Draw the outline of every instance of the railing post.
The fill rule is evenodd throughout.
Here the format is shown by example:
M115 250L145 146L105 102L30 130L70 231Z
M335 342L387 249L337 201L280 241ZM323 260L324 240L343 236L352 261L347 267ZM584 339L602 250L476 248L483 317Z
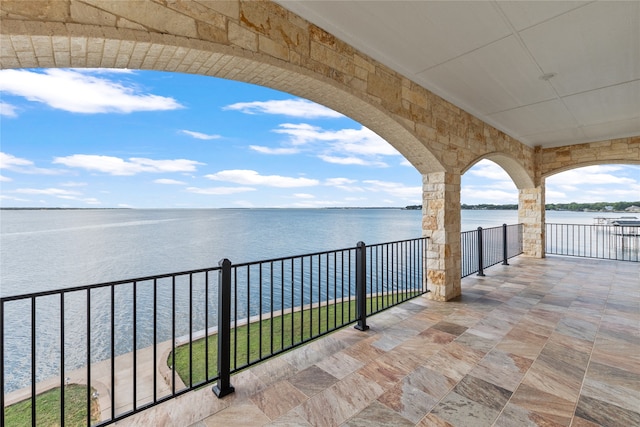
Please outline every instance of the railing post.
M356 254L356 313L358 321L355 328L362 331L368 330L369 328L366 324L366 246L364 242L361 241L357 243Z
M508 255L507 228L507 224L503 224L502 229L503 227L503 261L502 265L509 265L508 262Z
M218 283L219 287L218 304L218 353L217 358L219 379L213 390L217 397L221 398L235 391L234 387L230 383L230 369L231 355L230 351L231 325L231 261L225 258L219 261L220 270Z
M483 231L482 227L478 227L477 229L478 233L478 237L477 239L478 245L477 249L478 255L478 271L477 275L480 276L485 276L484 272L483 271Z

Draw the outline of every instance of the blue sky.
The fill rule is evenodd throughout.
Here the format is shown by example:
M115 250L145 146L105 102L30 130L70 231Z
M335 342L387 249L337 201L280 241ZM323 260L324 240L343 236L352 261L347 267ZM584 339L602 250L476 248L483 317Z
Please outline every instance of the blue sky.
M53 69L49 70L0 70L0 207L80 207L185 208L403 206L421 203L421 176L394 148L368 129L334 111L302 99L262 87L210 77L146 71ZM566 172L547 179L547 203L640 200L640 166L604 165ZM505 172L492 162L481 161L462 177L462 203L517 203L517 190Z

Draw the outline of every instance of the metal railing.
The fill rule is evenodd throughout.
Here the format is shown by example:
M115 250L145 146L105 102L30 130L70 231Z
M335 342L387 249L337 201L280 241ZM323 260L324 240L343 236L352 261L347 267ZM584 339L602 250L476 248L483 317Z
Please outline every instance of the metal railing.
M217 382L213 390L219 397L232 392L231 374L355 322L357 329L366 330L368 316L427 292L426 283L426 237L367 246L361 241L356 247L235 265L223 258L218 267L0 298L0 409L0 425L6 425L6 406L15 401L29 401L27 418L32 426L39 425L42 406L36 397L49 390L59 390L54 402L60 426L71 425L67 415L71 411L70 386L80 384L85 386L80 410L84 425L107 425L202 386Z
M640 262L640 226L595 224L597 225L571 224L560 224L546 223L546 231L545 252L549 254L628 261Z
M504 224L502 226L484 229L478 226L477 230L461 232L461 277L466 277L472 274L476 273L480 276L484 276L484 269L501 262L505 265L508 265L508 259L520 255L523 251L522 237L523 233L523 224L518 224L510 225Z

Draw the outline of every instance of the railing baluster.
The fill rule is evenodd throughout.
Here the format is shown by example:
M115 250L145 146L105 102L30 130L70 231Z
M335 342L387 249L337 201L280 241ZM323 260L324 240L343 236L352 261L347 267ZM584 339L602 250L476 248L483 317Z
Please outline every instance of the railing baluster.
M5 386L5 344L4 333L5 327L4 316L5 302L0 300L0 425L5 425L5 392L4 394Z
M369 329L366 323L366 250L366 246L364 242L361 241L357 243L356 255L356 308L357 306L356 315L358 320L355 328L362 331L365 331Z
M132 378L132 385L133 389L132 402L133 410L136 411L137 407L137 341L137 281L133 281L132 295L133 299L133 329L132 333L133 343L133 350L132 355L133 355Z
M503 224L502 228L503 254L503 265L509 265L508 262L508 247L507 228L507 224Z
M480 276L485 276L483 269L484 269L483 246L483 231L482 227L478 227L477 230L477 243L478 265L478 271L477 275Z
M88 287L86 297L87 300L86 305L86 312L87 320L86 318L87 340L87 389L87 426L91 426L91 405L92 401L91 384L91 289Z
M204 348L205 368L205 381L208 381L210 377L209 374L209 274L208 270L205 274L205 308L204 306L205 313L204 337L204 342L205 350Z
M115 285L110 285L110 332L111 336L110 347L110 381L112 390L110 394L111 406L111 419L115 419L115 397L116 393L115 376Z
M153 361L152 365L153 371L153 402L157 403L157 363L157 279L154 279L153 284Z
M176 393L176 348L175 344L176 338L176 291L175 275L172 276L172 359L172 394L175 395Z
M36 297L32 297L31 300L31 414L32 426L35 427L37 422L36 417L36 351Z
M231 310L231 263L228 259L224 259L219 262L220 269L219 272L219 294L218 317L218 374L219 378L216 386L213 387L213 391L219 399L235 391L234 387L230 383L230 328L231 324L230 320Z
M65 314L64 307L64 292L60 292L60 297L60 385L60 426L64 427L65 423L65 360L64 356L65 352L64 349L65 331L64 327L65 325L64 318ZM0 408L4 409L4 405L0 405ZM4 423L0 421L0 425L4 425ZM1 341L0 342L0 346L2 346Z

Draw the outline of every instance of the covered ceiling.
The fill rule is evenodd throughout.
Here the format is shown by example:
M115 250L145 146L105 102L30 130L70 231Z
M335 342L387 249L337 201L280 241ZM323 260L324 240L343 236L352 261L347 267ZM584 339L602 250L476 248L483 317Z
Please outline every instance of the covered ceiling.
M640 135L640 1L375 1L277 0L281 5L438 95L528 145L550 147Z

